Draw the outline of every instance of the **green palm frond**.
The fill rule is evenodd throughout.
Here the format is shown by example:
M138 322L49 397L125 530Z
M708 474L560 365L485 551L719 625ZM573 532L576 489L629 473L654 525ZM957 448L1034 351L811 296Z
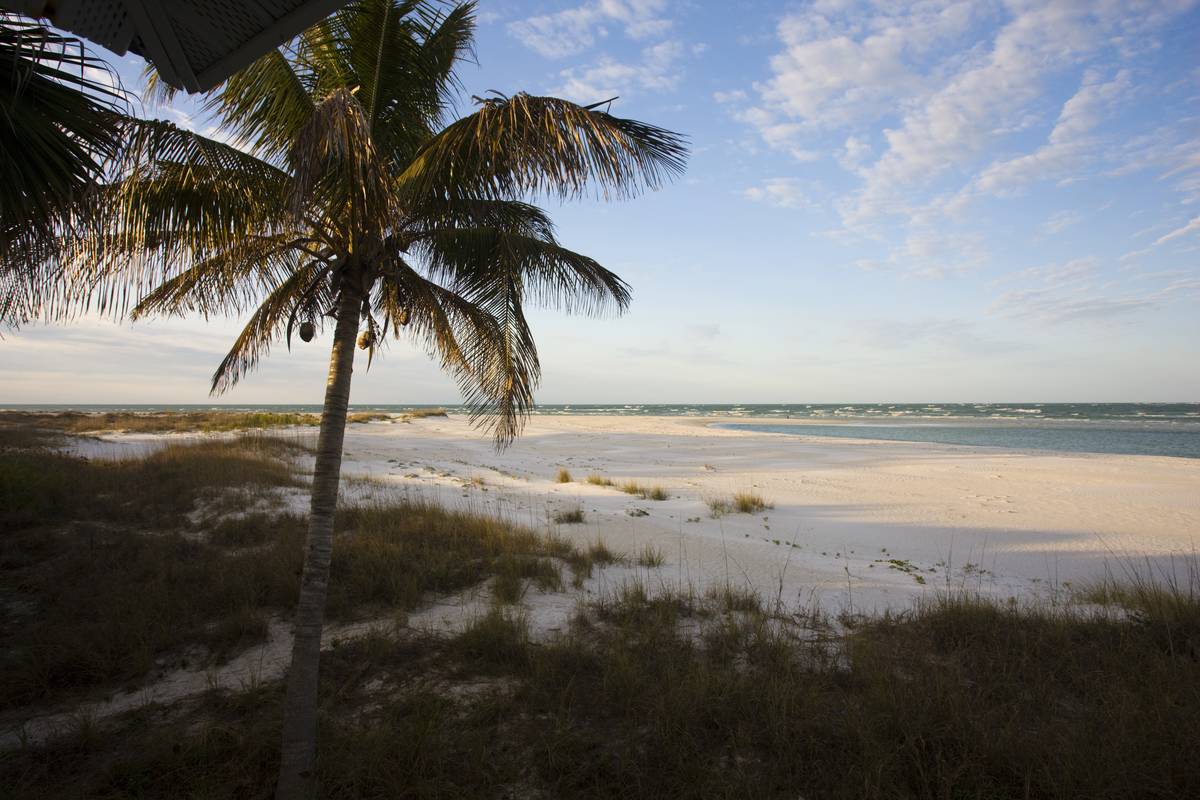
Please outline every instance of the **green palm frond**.
M409 224L402 232L402 236L415 240L432 231L455 229L495 228L536 238L551 243L556 243L556 234L553 222L544 210L534 205L520 201L472 198L438 197L429 200L412 211Z
M445 229L428 232L416 246L427 256L432 274L470 297L477 291L486 291L497 269L511 270L523 289L523 297L543 305L573 313L594 315L625 310L630 302L629 287L624 281L592 259L545 240L499 228L480 228L470 229Z
M590 186L605 198L633 196L644 187L655 189L684 171L687 152L685 140L673 132L637 121L621 118L558 98L521 94L478 101L480 109L450 125L425 145L401 177L404 189L420 197L443 192L458 196L510 198L530 194L542 194L566 199L581 197Z
M0 234L0 246L29 226L47 227L58 212L102 176L105 162L113 155L118 142L116 136L122 113L127 110L127 98L110 68L75 39L59 35L48 28L11 14L0 15Z
M206 102L205 110L221 119L223 128L237 140L247 143L253 153L274 164L284 164L295 138L313 111L314 101L310 89L297 67L297 62L278 49L261 57L229 78Z
M48 286L38 258L55 244L57 222L66 209L98 183L118 146L120 127L129 102L114 73L76 39L65 37L21 17L7 13L0 16L0 294L0 323L16 324L36 317Z
M115 315L124 314L142 293L199 262L244 246L252 239L290 233L297 238L287 207L288 175L277 168L232 147L161 121L128 119L123 122L123 143L110 165L111 180L78 198L68 214L59 214L53 239L41 242L33 260L39 273L38 291L27 304L31 310L53 320L92 310Z
M167 316L182 316L189 313L198 313L207 318L212 315L239 314L256 306L294 271L300 256L310 254L298 248L299 241L277 234L270 236L254 236L237 248L229 248L196 263L186 270L162 283L140 299L130 313L131 319L160 315ZM316 250L316 256L329 255ZM327 264L327 259L317 258Z

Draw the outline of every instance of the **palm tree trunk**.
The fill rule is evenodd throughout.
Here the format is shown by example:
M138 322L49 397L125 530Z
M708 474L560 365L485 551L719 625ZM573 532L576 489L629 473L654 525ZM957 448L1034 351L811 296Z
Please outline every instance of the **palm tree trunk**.
M320 647L329 578L335 513L356 339L360 318L361 298L350 275L342 283L313 477L309 523L298 605L294 622L295 637L284 705L280 772L276 792L276 800L299 800L313 796L316 786L316 751Z

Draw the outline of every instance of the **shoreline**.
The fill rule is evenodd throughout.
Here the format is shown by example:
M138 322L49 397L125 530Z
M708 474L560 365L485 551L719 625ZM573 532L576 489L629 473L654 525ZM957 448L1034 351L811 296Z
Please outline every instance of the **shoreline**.
M649 543L667 553L669 566L704 587L729 582L750 585L762 593L818 602L833 609L899 607L930 589L965 586L998 597L1037 596L1060 591L1065 583L1097 579L1131 559L1165 570L1172 559L1195 555L1200 524L1200 460L1174 457L1013 451L1008 449L859 439L792 436L715 428L716 420L679 417L559 415L532 417L522 437L502 454L461 418L427 418L403 425L375 423L352 427L347 434L345 475L365 475L390 488L542 525L556 511L575 506L586 512L585 524L552 526L563 536L598 538L630 553ZM756 491L774 506L759 513L712 516L706 503L739 491ZM662 487L670 499L656 502L584 482L590 473ZM572 483L555 483L558 468L571 471Z

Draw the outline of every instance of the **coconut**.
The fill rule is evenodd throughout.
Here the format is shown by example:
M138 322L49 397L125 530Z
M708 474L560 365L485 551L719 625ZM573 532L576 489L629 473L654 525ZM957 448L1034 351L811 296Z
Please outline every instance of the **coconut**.
M370 348L374 343L374 336L372 331L368 329L362 332L358 338L357 344L359 348L364 350Z
M409 323L410 317L410 313L408 307L402 307L397 316L397 321L401 326L405 326Z
M315 326L313 322L309 321L303 321L299 328L299 337L305 342L309 342L314 338L315 332Z

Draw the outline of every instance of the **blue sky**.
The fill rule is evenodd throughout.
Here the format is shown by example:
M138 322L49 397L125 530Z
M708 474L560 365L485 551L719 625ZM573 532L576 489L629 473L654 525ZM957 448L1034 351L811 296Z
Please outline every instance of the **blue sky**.
M683 2L652 0L540 3L481 1L476 64L460 71L468 93L527 90L591 103L619 95L612 111L687 133L694 150L685 178L657 193L614 205L589 202L551 206L566 245L597 258L633 284L634 307L622 318L596 320L539 311L532 316L544 363L540 402L1200 401L1200 47L1200 4L1186 0L997 2ZM1 402L207 402L208 377L238 328L235 320L174 320L128 325L86 320L68 327L27 327L0 340ZM363 403L456 403L457 391L420 352L396 342L370 370L357 369L352 401ZM222 402L320 402L328 342L276 349L260 369ZM152 112L205 131L193 103ZM120 71L136 77L133 58Z

